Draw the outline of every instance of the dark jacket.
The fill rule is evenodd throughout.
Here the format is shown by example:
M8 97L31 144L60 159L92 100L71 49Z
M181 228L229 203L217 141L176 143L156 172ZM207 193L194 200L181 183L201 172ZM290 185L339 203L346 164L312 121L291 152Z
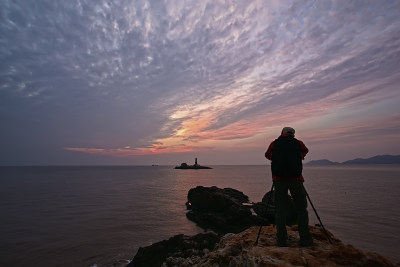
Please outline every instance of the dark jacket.
M273 179L273 181L284 180L295 180L304 181L302 174L302 161L308 152L308 148L304 144L303 142L293 137L288 135L282 134L280 137L271 143L265 155L266 158L271 160L271 168Z

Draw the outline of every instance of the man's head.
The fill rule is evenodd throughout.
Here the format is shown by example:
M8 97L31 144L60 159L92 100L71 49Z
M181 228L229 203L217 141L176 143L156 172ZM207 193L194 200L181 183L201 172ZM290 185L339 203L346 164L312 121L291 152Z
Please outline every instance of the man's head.
M295 134L295 130L293 128L289 127L284 127L282 130L281 134L286 134L290 136L294 136Z

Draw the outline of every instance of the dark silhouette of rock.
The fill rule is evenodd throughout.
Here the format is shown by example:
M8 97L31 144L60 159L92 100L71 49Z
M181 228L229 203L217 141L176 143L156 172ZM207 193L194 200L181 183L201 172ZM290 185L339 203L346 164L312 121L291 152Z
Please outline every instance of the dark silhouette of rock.
M263 217L267 219L271 222L275 222L275 211L276 209L274 195L274 191L270 191L266 193L262 199L262 201L260 202L255 203L252 208L256 214ZM268 205L268 209L266 212L267 203ZM271 199L268 198L272 197L271 198Z
M229 188L221 189L217 187L207 187L199 186L189 190L187 206L190 211L187 214L187 218L197 223L201 227L205 229L211 229L219 233L226 233L230 232L237 233L253 225L260 225L262 221L262 217L253 215L251 211L251 205L243 205L243 203L249 203L248 196L237 190ZM264 224L268 224L267 220Z
M262 202L254 203L249 203L249 197L236 189L228 188L221 189L217 187L207 187L199 186L189 190L188 197L187 207L190 211L186 214L187 218L195 222L201 227L205 229L210 229L219 233L237 233L251 226L264 224L267 225L274 222L275 218L275 202L273 193L268 206L267 212L265 212L268 199L271 195L271 192L267 192L264 196ZM292 225L297 223L297 214L292 199L288 194L288 200L287 225ZM253 209L255 214L251 213Z
M209 232L211 233L203 233L190 237L182 234L173 236L170 239L161 241L144 248L140 248L135 256L128 266L133 267L159 267L165 262L169 263L168 266L181 266L174 264L177 260L185 258L185 259L192 258L195 260L205 256L210 251L214 249L215 245L220 239L219 235Z
M165 267L180 266L195 266L199 267L222 266L306 266L314 267L325 266L369 266L373 267L388 266L400 266L400 263L376 253L359 249L343 243L336 237L332 233L328 232L333 244L330 244L322 228L310 226L310 232L314 241L311 246L303 247L299 245L300 241L297 227L288 227L288 247L276 247L276 230L271 226L265 226L262 230L258 245L254 244L260 227L252 227L237 234L229 233L220 238L216 236L195 236L195 241L181 235L152 245L149 247L140 249L129 266L161 266ZM201 238L207 238L203 241L208 245L202 246Z

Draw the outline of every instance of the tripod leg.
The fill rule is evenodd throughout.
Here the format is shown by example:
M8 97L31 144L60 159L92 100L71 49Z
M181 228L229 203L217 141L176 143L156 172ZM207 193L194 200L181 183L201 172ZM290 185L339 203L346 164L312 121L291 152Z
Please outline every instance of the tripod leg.
M258 243L258 242L262 228L264 221L264 217L266 216L264 216L263 215L262 220L259 230L256 241L255 240L255 245L259 244ZM271 194L267 201L265 212L265 215L267 214L267 210L268 210L269 203L272 197L272 192L274 185L274 183L272 183L271 191L270 189Z
M330 244L333 244L323 224L313 204L304 186L303 184L303 187L308 200L310 203L322 227L324 232L328 239Z

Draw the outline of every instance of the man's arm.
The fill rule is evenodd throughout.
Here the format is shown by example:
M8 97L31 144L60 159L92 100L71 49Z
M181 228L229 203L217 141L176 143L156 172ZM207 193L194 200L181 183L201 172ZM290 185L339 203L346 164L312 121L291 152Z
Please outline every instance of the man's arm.
M306 155L309 151L308 149L303 142L299 140L300 145L301 149L301 155L303 161Z
M274 142L271 142L271 143L268 148L266 152L265 153L265 157L270 160L272 160L272 154Z

